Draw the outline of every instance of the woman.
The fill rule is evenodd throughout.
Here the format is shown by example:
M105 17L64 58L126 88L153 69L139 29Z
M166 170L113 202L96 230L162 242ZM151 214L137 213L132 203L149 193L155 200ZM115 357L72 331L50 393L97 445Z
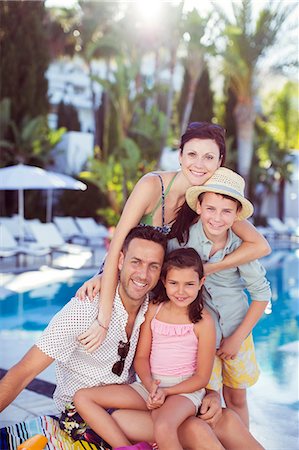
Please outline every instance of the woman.
M83 284L76 294L83 300L87 294L92 299L101 290L101 302L98 319L79 339L88 351L92 352L99 346L104 339L109 325L113 300L118 280L117 266L119 255L125 237L130 230L140 222L156 226L162 226L164 230L175 220L177 213L184 203L186 190L193 185L201 185L210 178L217 168L224 164L226 155L225 136L225 131L221 126L205 122L194 122L188 125L186 132L181 137L179 161L180 159L181 170L177 172L170 171L150 173L145 175L138 181L126 203L109 248L102 277L98 275ZM227 256L223 261L205 266L205 274L211 273L236 266L264 256L270 252L270 248L267 242L248 221L242 221L233 225L233 231L243 240L243 244L234 252Z

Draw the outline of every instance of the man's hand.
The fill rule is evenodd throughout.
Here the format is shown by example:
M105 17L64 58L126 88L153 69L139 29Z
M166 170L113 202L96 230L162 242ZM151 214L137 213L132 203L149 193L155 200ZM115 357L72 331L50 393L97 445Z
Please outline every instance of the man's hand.
M200 408L198 417L205 421L207 423L213 428L214 428L221 417L222 413L221 401L220 396L216 391L212 391L207 393L203 399L202 404Z
M78 336L78 339L88 352L91 353L95 351L101 344L104 340L106 336L108 329L109 328L99 324L102 324L101 319L96 319L92 324L87 331Z
M79 298L79 300L84 301L86 300L93 301L95 296L99 293L101 285L101 277L100 275L96 275L90 279L83 284L77 291L75 295L75 296Z
M240 349L242 343L242 339L241 339L237 336L233 334L230 336L222 339L220 346L216 353L216 355L226 360L233 359L231 360L235 359Z

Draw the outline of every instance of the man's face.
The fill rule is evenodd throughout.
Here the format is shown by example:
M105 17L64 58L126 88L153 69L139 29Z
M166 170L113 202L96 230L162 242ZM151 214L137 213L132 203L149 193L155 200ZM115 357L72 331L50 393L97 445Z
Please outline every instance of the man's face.
M164 250L161 245L152 241L136 238L134 238L129 244L128 248L125 254L121 253L119 261L120 279L120 294L124 302L125 298L139 302L144 300L146 295L158 282L164 258Z
M198 200L197 208L197 212L200 216L203 228L208 238L225 236L228 229L231 228L234 222L237 218L237 203L232 200L225 198L221 195L210 192L205 192L200 205Z

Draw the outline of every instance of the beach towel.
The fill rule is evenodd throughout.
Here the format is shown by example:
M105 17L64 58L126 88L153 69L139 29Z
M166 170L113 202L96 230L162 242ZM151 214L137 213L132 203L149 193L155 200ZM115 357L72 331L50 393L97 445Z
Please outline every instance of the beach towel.
M64 432L60 428L57 418L50 416L40 416L20 423L1 428L0 433L0 450L16 450L18 445L36 434L41 434L47 437L48 441L47 445L45 446L45 450L107 450L106 446L97 445L81 440L75 441Z

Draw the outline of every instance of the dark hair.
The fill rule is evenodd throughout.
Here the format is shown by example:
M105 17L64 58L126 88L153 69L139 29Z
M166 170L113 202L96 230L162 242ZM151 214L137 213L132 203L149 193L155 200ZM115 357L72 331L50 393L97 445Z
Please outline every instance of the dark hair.
M167 246L167 239L166 234L158 230L154 227L149 225L138 225L130 230L124 241L122 248L122 252L124 253L126 252L131 241L136 238L145 240L152 241L162 246L164 252L166 252Z
M220 155L221 161L221 166L224 164L226 155L225 130L222 126L208 122L193 122L188 125L186 130L184 134L182 135L180 145L180 151L182 155L184 146L189 140L198 138L199 139L210 139L215 141L219 148Z
M220 193L214 192L216 195L220 195L222 198L230 200L237 204L237 210L238 212L241 208L242 210L242 205L240 201L239 200L235 198L230 196L231 195ZM199 203L201 204L205 193L213 192L214 191L207 191L199 194L198 199Z
M178 213L171 227L171 229L168 235L168 239L176 238L180 244L186 244L189 238L189 230L192 224L196 223L198 219L198 214L194 210L190 208L186 201L185 201L182 206L178 209Z
M170 252L170 253L166 255L162 268L161 273L161 279L165 280L167 274L170 269L175 267L180 269L189 268L193 268L201 280L204 274L202 261L198 253L192 248L180 248ZM200 289L195 300L188 306L188 310L189 318L192 323L196 323L202 318L203 302L202 293ZM157 297L153 301L153 303L161 303L169 300L166 293L166 290L162 282Z

